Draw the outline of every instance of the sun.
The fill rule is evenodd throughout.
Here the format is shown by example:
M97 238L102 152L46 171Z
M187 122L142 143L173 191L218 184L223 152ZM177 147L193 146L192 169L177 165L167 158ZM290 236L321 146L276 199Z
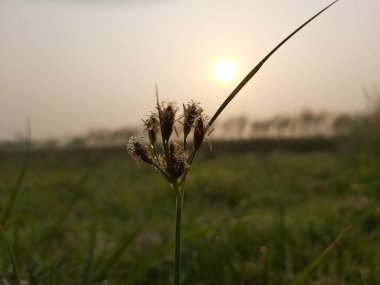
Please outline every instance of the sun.
M227 59L223 59L223 60L218 61L214 68L213 73L216 80L223 83L229 82L236 78L237 72L237 67L235 62L231 60Z

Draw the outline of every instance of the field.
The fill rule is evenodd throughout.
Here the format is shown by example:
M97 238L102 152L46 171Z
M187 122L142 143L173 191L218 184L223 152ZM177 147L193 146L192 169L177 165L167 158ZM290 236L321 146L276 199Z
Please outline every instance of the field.
M183 214L182 284L288 284L314 260L343 232L332 251L327 254L303 284L380 284L380 224L378 203L380 196L380 161L368 154L344 150L331 150L307 152L265 151L226 152L216 146L214 155L208 155L206 146L197 158L188 177ZM8 219L1 232L0 263L0 284L16 284L17 272L25 284L172 284L175 204L175 196L162 177L147 165L137 166L128 155L126 148L117 148L38 151L32 153ZM0 216L2 220L23 165L23 155L17 151L0 153Z

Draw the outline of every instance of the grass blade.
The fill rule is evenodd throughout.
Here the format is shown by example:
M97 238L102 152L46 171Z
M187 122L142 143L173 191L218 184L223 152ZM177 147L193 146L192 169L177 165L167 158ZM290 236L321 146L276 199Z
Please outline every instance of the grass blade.
M211 119L208 124L208 127L210 127L221 113L224 109L230 102L240 91L249 81L260 69L269 58L285 43L299 31L317 17L326 10L340 0L336 0L323 9L315 15L308 20L294 31L281 42L270 52L263 58L239 84L232 92L222 104L216 112Z
M346 235L347 233L351 228L353 224L351 224L342 231L333 242L329 244L327 248L316 258L300 273L296 276L296 278L289 284L291 285L304 284L306 278L320 265L321 265L324 260L332 251L336 249L339 244Z
M54 236L57 234L64 224L68 218L78 199L79 195L79 191L76 191L76 194L72 197L70 198L71 200L63 211L61 215L56 219L54 223L50 228L45 234L41 236L41 241L44 241L44 247L47 249L53 240ZM86 171L80 178L79 180L73 188L76 189L80 189L84 186L87 181L89 177L89 171Z
M16 284L20 284L21 277L20 276L20 271L17 259L11 244L10 243L6 235L4 233L3 238L3 240L5 244L13 268L16 279L18 283Z
M108 272L117 261L121 257L124 252L136 235L136 231L125 236L122 243L121 243L119 247L117 247L110 259L109 259L103 267L98 275L95 279L97 281L101 281L108 276Z
M83 274L82 280L82 284L85 285L90 284L90 274L93 261L93 259L96 243L96 239L97 229L95 224L90 231L89 244L89 245L86 262Z
M5 227L8 220L11 215L14 204L15 204L16 198L21 188L22 183L26 174L30 158L31 148L31 130L30 121L28 121L27 126L27 147L25 155L23 159L22 166L15 185L12 189L10 198L5 210L4 215L1 221L4 227Z
M332 251L336 249L341 242L347 235L350 230L355 226L361 225L365 219L373 215L378 215L379 209L376 204L368 207L363 213L357 215L355 219L336 237L334 241L330 243L324 251L317 257L301 272L296 276L290 284L290 285L305 284L305 280L317 267L321 265L324 260Z

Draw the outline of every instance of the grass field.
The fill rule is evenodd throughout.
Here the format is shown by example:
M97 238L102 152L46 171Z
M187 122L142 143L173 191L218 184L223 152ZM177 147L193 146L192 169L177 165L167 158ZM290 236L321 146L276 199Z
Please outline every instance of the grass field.
M294 153L287 152L225 153L219 149L216 156L199 156L188 178L183 214L183 243L182 256L183 284L288 284L301 272L343 231L351 224L343 238L303 284L380 284L380 224L378 203L380 196L380 161L372 157L341 151ZM137 167L128 155L126 149L110 149L43 151L32 153L26 173L7 222L1 233L0 262L0 284L16 284L16 268L25 284L172 284L173 259L175 196L162 177L145 165ZM0 218L2 219L21 169L23 156L18 153L1 153L0 158Z

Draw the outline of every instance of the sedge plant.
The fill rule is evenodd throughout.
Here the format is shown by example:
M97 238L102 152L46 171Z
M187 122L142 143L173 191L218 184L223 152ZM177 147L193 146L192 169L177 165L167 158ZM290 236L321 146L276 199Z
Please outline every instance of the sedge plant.
M261 68L264 64L282 45L313 20L339 0L336 0L320 11L300 26L283 40L262 59L246 76L236 87L220 106L210 120L208 120L199 104L193 101L183 105L183 114L177 117L178 107L173 103L159 101L157 87L156 88L156 110L149 115L147 119L143 120L145 129L148 135L149 140L146 144L142 138L132 137L128 144L128 151L131 156L139 162L143 162L152 166L162 174L169 184L175 195L176 201L175 240L175 251L174 284L180 285L181 249L181 219L184 196L184 187L187 175L197 154L206 138L210 133L214 122L221 114L225 108L240 91ZM182 123L183 141L182 145L172 139L173 131L177 122ZM191 149L189 148L188 139L192 132L193 140ZM158 139L159 135L161 138L160 142Z

